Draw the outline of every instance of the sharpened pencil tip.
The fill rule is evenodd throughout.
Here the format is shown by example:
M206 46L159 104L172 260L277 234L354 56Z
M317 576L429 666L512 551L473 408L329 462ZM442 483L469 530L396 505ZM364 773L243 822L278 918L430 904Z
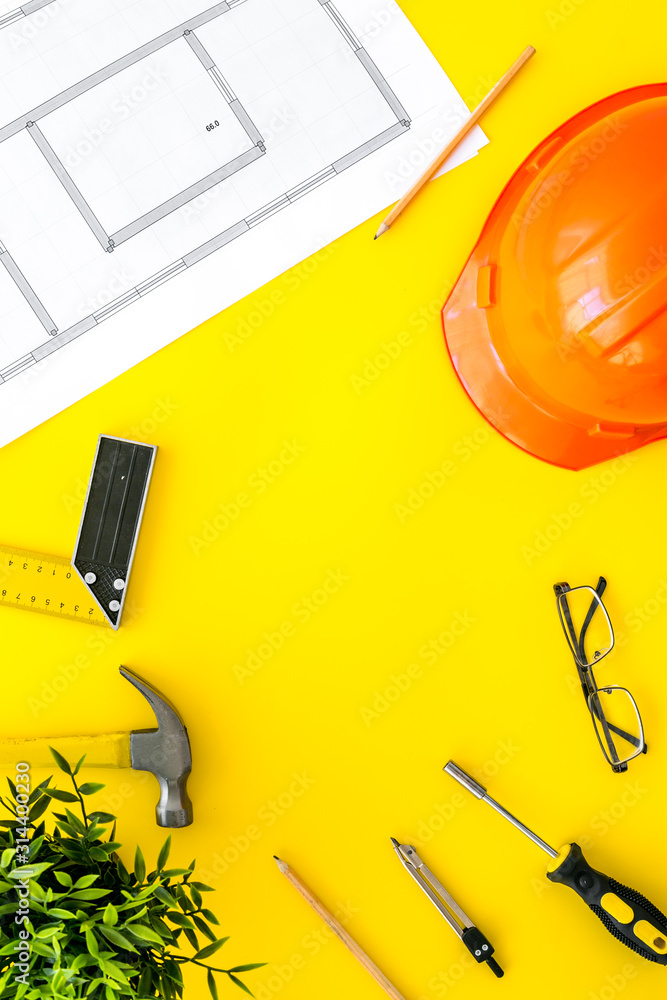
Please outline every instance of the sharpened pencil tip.
M274 854L274 860L275 860L280 871L284 874L288 870L289 866Z
M388 232L390 227L386 223L382 222L377 232L374 237L374 240L376 240L387 232Z

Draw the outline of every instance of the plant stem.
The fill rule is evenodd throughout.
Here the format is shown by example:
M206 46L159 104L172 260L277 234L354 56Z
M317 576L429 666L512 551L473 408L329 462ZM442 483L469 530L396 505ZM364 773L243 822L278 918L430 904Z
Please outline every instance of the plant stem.
M80 803L83 818L85 827L87 832L89 826L88 818L87 816L84 802L83 797L80 792L73 774L70 775L70 776L76 793Z

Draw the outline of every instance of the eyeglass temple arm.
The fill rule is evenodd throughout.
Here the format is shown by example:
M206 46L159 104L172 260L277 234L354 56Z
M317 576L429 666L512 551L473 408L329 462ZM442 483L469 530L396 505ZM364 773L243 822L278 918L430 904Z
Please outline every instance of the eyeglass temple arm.
M593 697L591 700L594 707L594 713L602 725L624 739L638 749L642 742L637 738L609 722L604 715L604 713L600 714L601 709L598 709L596 700ZM590 694L597 694L598 689ZM643 752L647 751L646 744Z

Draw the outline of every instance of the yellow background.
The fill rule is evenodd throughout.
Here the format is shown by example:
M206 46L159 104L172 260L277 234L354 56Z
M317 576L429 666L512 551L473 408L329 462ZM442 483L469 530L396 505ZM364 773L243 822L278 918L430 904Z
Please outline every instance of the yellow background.
M221 954L228 965L265 960L268 967L244 977L259 997L312 1000L380 998L380 990L338 942L313 936L323 927L274 866L274 852L292 863L326 903L345 907L347 926L408 1000L495 997L647 1000L664 995L665 971L639 959L610 937L571 892L545 882L546 856L485 806L462 794L441 769L449 758L484 775L491 793L557 847L575 838L587 845L588 860L667 908L664 850L666 732L664 500L666 443L650 445L627 464L569 473L538 462L490 431L462 392L446 356L438 312L504 182L531 148L566 118L616 89L665 79L665 8L650 1L568 0L451 4L405 0L404 9L469 103L475 103L529 41L539 52L483 122L492 144L475 159L432 185L390 234L373 244L378 217L2 451L0 459L2 541L65 555L71 554L98 432L144 439L160 447L129 596L137 617L117 634L0 608L4 677L2 729L8 735L87 733L151 725L150 709L116 672L122 662L158 685L177 704L189 727L194 759L191 787L196 823L174 836L173 859L186 864L197 855L199 877L217 888L212 904L231 939ZM628 641L607 659L600 678L629 685L643 712L650 752L617 777L601 758L557 618L552 583L592 584L606 574L609 614ZM492 941L507 977L499 984L487 969L462 967L463 947L401 868L390 847L391 835L412 843ZM152 779L128 772L102 774L101 806L116 811L127 860L138 840L150 855L164 839L152 820L157 791ZM448 458L457 470L413 516L399 518L396 507ZM247 679L235 671L285 621L294 633ZM284 440L304 449L260 495L251 477L281 455ZM470 625L431 666L419 649L448 628L458 612ZM367 386L352 379L402 333L402 353ZM348 578L306 622L300 609L332 571ZM423 669L385 712L363 713L398 679L403 686L411 663ZM253 500L228 527L206 528L240 492ZM231 340L277 292L279 303L240 345ZM536 540L574 504L582 512L537 552ZM200 969L186 980L189 1000L208 995ZM241 996L234 986L220 985L223 997Z

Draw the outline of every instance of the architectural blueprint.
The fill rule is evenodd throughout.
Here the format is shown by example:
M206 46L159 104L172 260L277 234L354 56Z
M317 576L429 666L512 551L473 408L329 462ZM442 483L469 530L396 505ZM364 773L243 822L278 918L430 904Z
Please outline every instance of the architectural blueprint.
M31 0L19 7L0 0L0 446L25 432L397 200L469 112L460 96L393 0L153 0ZM448 162L448 169L475 154L486 140L477 128Z

